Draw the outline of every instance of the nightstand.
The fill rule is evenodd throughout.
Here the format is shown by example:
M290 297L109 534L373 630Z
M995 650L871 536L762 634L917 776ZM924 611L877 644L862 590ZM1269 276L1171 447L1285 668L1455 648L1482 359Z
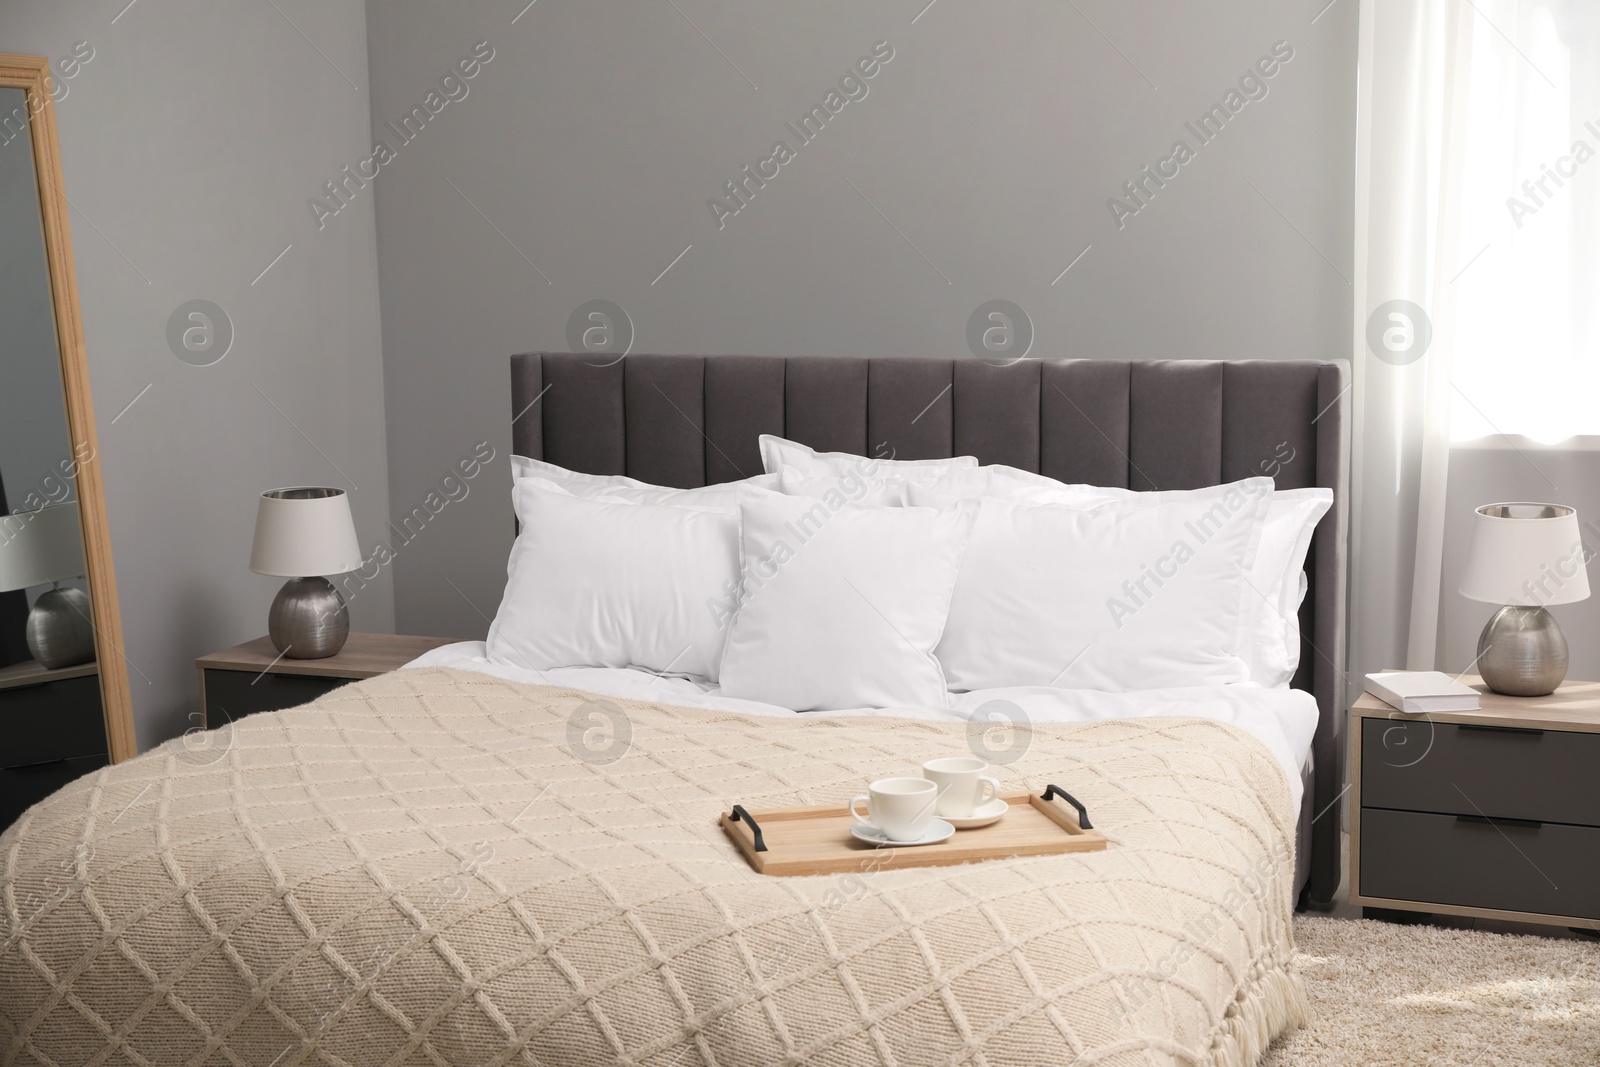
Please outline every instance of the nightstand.
M1490 693L1476 678L1462 678L1482 693L1481 709L1472 712L1406 714L1367 693L1352 706L1352 812L1350 854L1351 903L1366 907L1594 928L1600 908L1600 682L1568 682L1547 697L1519 698Z
M0 715L5 741L0 746L0 831L8 827L24 810L77 777L109 764L107 733L102 708L101 682L97 663L92 662L51 671L32 660L0 669Z
M202 720L208 728L258 712L279 710L307 703L350 681L368 678L399 668L424 653L461 639L368 633L351 633L342 649L333 656L317 659L296 659L280 655L266 636L198 659Z

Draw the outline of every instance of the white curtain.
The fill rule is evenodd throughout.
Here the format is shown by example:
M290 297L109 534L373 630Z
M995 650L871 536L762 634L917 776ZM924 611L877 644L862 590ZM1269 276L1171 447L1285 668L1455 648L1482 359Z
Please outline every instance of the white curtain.
M1392 666L1432 670L1436 646L1451 401L1451 369L1457 297L1452 281L1462 266L1460 240L1463 143L1470 82L1470 53L1477 15L1465 0L1362 0L1359 39L1354 304L1354 439L1351 601L1351 668L1355 687L1365 673Z

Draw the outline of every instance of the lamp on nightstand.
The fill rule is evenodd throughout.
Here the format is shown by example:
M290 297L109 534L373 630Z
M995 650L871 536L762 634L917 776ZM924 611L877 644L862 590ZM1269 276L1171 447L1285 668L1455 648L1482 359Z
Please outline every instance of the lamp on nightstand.
M0 591L12 591L47 584L53 587L37 596L26 621L25 634L28 651L41 666L53 670L93 661L96 655L90 600L82 589L57 586L58 581L83 576L86 572L83 539L77 502L68 502L10 516L0 535Z
M324 575L344 573L361 566L362 560L348 500L343 489L320 487L293 487L264 491L259 502L250 569L259 574L289 577L272 602L268 623L269 636L276 650L289 658L312 659L333 656L344 644L349 632L348 609L339 592Z
M1573 507L1541 503L1498 503L1477 507L1472 542L1460 587L1461 594L1474 600L1503 605L1491 618L1479 637L1477 671L1491 690L1511 696L1541 696L1553 692L1565 678L1569 648L1558 624L1545 607L1582 601L1590 596L1586 568L1587 556Z

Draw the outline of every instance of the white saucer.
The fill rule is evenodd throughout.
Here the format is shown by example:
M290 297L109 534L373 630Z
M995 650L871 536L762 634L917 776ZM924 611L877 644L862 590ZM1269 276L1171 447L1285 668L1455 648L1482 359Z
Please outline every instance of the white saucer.
M957 829L962 830L986 826L997 822L1007 814L1010 806L1004 799L995 798L977 807L970 816L963 818L950 818L946 820Z
M935 816L931 822L923 838L911 841L893 841L884 836L878 828L859 821L852 823L851 834L858 839L871 844L884 847L905 847L937 843L948 839L954 835L956 829L951 823Z

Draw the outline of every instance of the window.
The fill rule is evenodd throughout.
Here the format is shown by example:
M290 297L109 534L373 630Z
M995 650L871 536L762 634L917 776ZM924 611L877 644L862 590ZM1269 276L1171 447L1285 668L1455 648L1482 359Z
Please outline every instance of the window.
M1547 443L1600 432L1600 4L1589 0L1472 0L1478 14L1473 29L1465 127L1460 258L1455 278L1457 333L1454 346L1451 435L1456 441L1499 433L1524 435Z

